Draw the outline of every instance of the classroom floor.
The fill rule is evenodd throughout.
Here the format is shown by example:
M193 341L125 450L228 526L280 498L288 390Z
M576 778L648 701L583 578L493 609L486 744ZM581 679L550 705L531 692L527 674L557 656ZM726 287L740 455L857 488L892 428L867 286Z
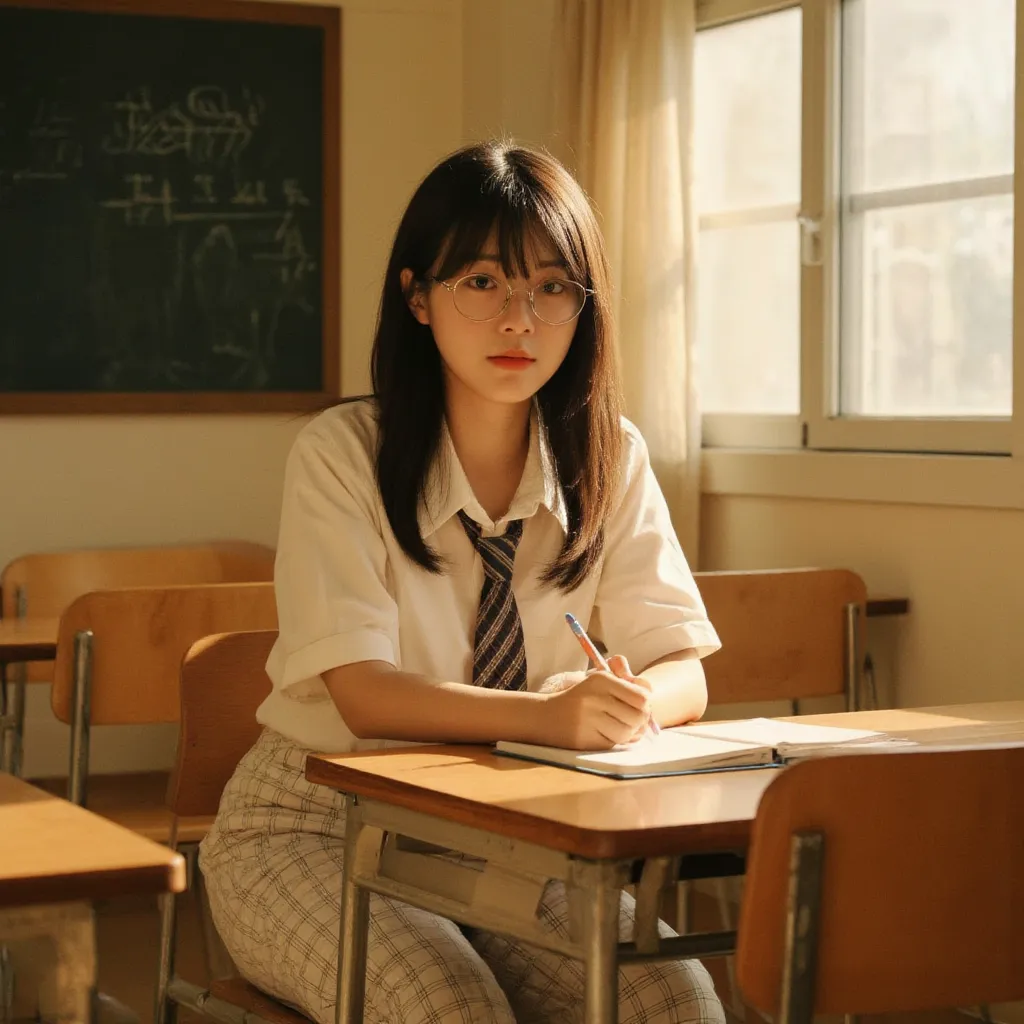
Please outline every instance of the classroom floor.
M100 991L119 1000L138 1014L141 1024L153 1024L153 1007L159 944L159 917L155 899L128 898L108 901L98 908L99 975ZM182 901L178 929L178 974L201 985L207 980L199 922L190 901ZM906 1014L861 1018L861 1024L971 1024L969 1018L951 1011L926 1014ZM723 997L729 992L723 970L723 961L708 962ZM180 1024L197 1024L211 1019L183 1011L179 1015ZM748 1011L746 1024L756 1024L761 1018Z
M98 971L99 991L116 999L139 1015L140 1024L153 1024L159 944L160 919L156 899L139 897L106 901L97 908ZM202 986L208 981L198 918L189 901L182 899L178 922L177 974ZM209 1019L182 1010L178 1015L182 1024L190 1024Z

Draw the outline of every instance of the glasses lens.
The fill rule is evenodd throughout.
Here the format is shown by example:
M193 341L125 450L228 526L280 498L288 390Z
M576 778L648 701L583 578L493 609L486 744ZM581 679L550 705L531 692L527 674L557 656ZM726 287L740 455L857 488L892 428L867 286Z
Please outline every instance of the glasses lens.
M586 298L586 291L581 285L569 280L558 278L543 282L534 289L533 298L533 306L538 317L549 324L558 324L565 323L573 319L582 311Z
M474 274L459 279L455 284L453 291L454 301L457 311L470 320L483 321L493 319L500 314L508 299L508 290L505 284L486 274Z

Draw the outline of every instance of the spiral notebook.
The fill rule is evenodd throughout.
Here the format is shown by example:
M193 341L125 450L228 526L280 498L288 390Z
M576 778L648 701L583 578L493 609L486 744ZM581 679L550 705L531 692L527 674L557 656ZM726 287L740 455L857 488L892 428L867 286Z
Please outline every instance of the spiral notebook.
M580 751L562 748L505 741L495 744L497 754L618 778L640 778L708 771L781 765L794 760L840 751L899 746L907 743L880 732L805 724L761 718L740 721L701 723L662 730L657 736L651 736L605 751Z

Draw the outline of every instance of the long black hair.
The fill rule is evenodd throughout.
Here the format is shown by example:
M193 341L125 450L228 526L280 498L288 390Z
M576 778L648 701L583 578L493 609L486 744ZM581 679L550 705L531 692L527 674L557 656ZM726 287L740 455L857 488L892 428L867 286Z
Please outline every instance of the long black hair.
M373 391L378 406L379 444L376 462L377 484L393 533L408 557L431 572L443 572L443 559L424 541L418 525L417 511L440 445L445 406L443 366L429 326L419 323L408 307L412 289L429 287L428 278L447 279L480 257L492 232L496 234L500 264L507 275L528 277L527 252L530 239L547 238L565 264L569 277L595 292L586 301L564 362L536 396L566 508L568 529L562 549L543 574L544 581L568 591L576 588L596 565L603 551L605 523L619 483L621 447L620 422L621 390L609 298L609 272L599 227L586 195L570 173L552 155L495 140L461 149L439 163L417 188L398 227L384 281L371 360ZM401 270L414 274L409 290L402 289Z

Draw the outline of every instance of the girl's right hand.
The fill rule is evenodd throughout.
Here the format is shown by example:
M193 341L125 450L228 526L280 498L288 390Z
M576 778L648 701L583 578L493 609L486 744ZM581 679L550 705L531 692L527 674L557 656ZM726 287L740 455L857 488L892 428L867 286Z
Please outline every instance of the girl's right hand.
M564 748L584 750L604 750L633 739L644 726L650 714L650 689L643 681L627 680L610 673L595 671L589 673L579 682L567 689L548 694L545 706L546 722L543 728L543 743ZM612 669L617 667L612 659Z

